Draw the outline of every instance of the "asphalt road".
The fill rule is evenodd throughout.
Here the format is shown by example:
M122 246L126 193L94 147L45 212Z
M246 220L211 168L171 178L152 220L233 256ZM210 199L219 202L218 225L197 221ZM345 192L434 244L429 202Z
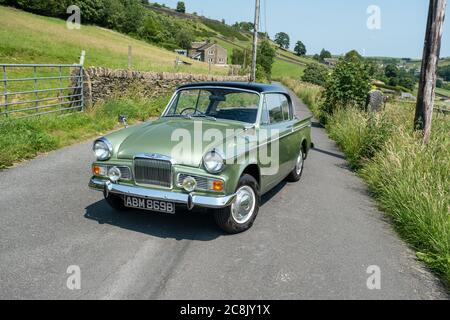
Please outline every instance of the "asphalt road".
M101 194L88 190L87 185L90 176L91 142L82 143L45 155L0 173L0 299L27 299L228 299L449 299L437 279L415 258L414 254L398 237L370 198L362 181L349 171L341 153L320 126L315 125L313 129L315 148L307 160L303 180L296 184L281 184L267 197L252 231L234 236L226 236L217 229L211 217L204 213L181 212L174 216L136 212L121 214L110 209L103 200ZM66 285L67 268L73 264L81 269L81 290L69 290ZM368 290L366 268L374 265L381 269L381 290ZM307 109L298 101L299 112L306 115Z

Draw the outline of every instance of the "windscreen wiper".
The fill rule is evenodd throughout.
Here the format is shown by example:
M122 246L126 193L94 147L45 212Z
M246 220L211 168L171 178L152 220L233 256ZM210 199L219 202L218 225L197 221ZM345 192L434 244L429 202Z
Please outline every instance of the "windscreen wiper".
M203 118L214 121L218 121L216 120L218 119L213 116L206 115L202 114L196 114L198 115L193 115L192 118Z

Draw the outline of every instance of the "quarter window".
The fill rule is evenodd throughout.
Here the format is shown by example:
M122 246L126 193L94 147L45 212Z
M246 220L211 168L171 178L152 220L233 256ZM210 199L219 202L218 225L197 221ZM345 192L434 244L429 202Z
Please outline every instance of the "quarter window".
M282 95L278 95L280 99L282 109L283 117L284 121L288 121L291 120L290 107L289 101L288 100L286 96Z
M263 118L262 120L267 122L268 117L270 124L274 124L289 120L290 118L289 103L288 99L284 95L278 94L266 94L266 101L265 106L267 110L263 114Z

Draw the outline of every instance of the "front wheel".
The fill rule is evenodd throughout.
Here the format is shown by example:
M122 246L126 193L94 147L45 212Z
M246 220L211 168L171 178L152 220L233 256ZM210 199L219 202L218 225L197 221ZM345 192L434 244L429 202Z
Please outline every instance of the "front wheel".
M217 224L221 229L230 234L237 234L249 230L252 226L258 214L260 205L260 196L259 185L255 178L249 175L245 174L240 179L236 193L236 201L229 207L218 210L214 213L214 217Z

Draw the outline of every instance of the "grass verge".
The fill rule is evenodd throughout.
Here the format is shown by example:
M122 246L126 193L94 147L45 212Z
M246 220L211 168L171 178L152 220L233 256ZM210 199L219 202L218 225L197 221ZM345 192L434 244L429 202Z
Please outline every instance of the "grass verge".
M10 119L0 120L0 163L0 170L9 167L22 160L30 159L41 153L53 150L84 140L94 137L118 127L118 115L123 114L127 116L130 124L145 120L151 117L159 116L169 100L169 97L162 97L151 100L145 100L137 98L126 98L114 99L95 106L85 112L61 116L53 115L22 119Z
M374 116L353 108L340 109L327 119L327 129L331 138L335 140L344 152L351 166L367 183L372 194L378 202L380 207L392 220L397 231L416 251L418 258L423 261L450 286L450 134L450 116L436 113L433 122L433 132L431 142L427 145L423 144L419 135L413 131L414 105L410 103L389 103L385 111ZM284 79L284 83L299 95L317 116L321 116L319 89L293 80L288 81Z

